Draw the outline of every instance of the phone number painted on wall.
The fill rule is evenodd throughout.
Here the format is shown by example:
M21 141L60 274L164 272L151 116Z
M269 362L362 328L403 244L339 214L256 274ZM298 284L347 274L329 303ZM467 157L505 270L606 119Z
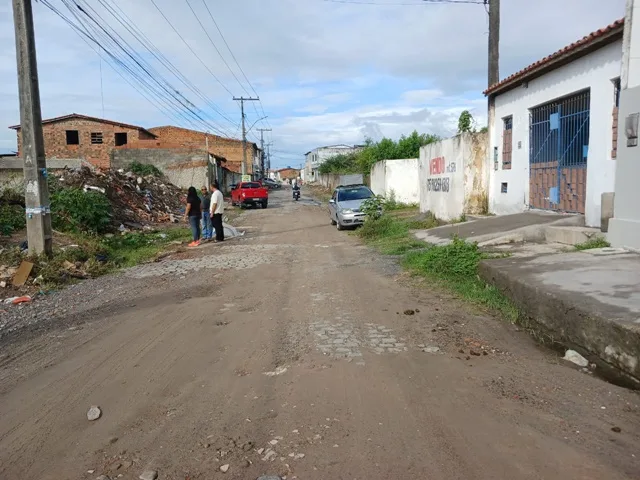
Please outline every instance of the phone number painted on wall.
M435 192L449 192L450 183L450 179L447 177L441 177L439 178L427 179L427 190Z

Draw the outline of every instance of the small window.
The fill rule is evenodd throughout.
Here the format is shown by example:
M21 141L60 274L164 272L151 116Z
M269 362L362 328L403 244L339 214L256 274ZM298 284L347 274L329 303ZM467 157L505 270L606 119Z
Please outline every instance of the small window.
M102 132L92 132L91 135L91 144L102 144L103 142L103 137Z
M513 128L513 118L510 116L503 119L503 138L502 161L502 167L504 170L511 169L512 159L512 142L513 138L512 134Z
M122 146L127 144L128 143L127 134L128 133L115 133L115 146Z
M79 145L79 132L76 130L66 130L66 144L69 145Z
M502 182L501 185L501 193L507 193L508 191L508 183L506 182Z

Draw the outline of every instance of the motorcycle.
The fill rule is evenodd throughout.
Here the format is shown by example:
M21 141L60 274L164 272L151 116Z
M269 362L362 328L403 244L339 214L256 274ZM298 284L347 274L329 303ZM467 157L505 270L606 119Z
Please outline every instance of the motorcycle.
M300 190L298 189L294 189L293 192L293 199L296 201L298 201L300 197Z

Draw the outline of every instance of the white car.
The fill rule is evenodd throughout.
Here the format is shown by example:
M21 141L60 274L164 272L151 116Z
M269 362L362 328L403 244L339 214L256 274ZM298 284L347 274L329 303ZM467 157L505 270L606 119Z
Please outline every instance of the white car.
M336 188L329 202L329 212L332 225L336 225L338 230L342 230L346 227L354 227L363 224L367 215L361 211L362 204L365 200L374 197L374 193L366 185L349 185L347 186L340 186Z

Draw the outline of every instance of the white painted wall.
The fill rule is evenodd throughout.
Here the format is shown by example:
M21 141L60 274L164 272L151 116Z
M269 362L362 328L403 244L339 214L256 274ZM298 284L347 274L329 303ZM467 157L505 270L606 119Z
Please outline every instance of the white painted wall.
M630 0L628 6L627 19L632 18L625 25L625 35L629 37L628 51L625 57L626 67L626 83L624 77L620 101L617 168L615 185L614 216L610 221L608 239L614 247L625 247L640 250L640 190L637 185L640 177L640 146L628 147L624 124L628 115L640 112L640 0Z
M587 183L585 219L588 226L600 226L601 193L614 191L615 162L611 157L612 139L612 112L614 105L614 88L612 80L620 76L623 41L619 40L573 62L530 81L527 88L518 87L496 97L496 115L495 130L490 132L489 159L490 174L489 207L491 212L499 215L517 213L528 209L529 199L529 109L590 87L590 133L587 163ZM513 149L511 170L502 170L502 119L513 115ZM494 171L494 149L498 146L498 170ZM501 182L508 182L508 193L501 193Z
M419 159L394 159L377 162L373 167L371 171L370 181L372 190L375 194L384 196L388 199L393 196L398 203L415 204L419 203L420 194L418 168Z
M463 134L421 148L419 162L420 212L430 211L440 219L447 220L458 218L463 214L481 213L486 205L487 174L486 173L487 134Z
M319 174L317 170L321 164L325 162L327 159L340 154L347 154L357 152L363 148L360 147L345 145L335 145L333 146L319 147L307 153L305 157L305 167L307 179L307 182L313 182L318 181Z

